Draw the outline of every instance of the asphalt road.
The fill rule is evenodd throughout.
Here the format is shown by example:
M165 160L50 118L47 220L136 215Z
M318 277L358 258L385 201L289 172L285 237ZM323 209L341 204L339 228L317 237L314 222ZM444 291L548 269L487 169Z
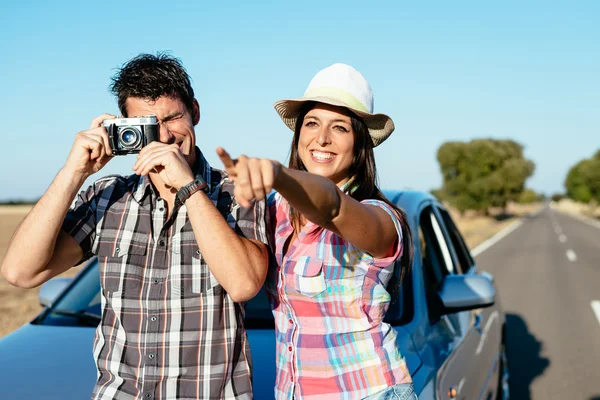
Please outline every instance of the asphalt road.
M507 316L507 343L511 382L511 399L569 399L600 400L600 229L547 207L539 215L526 219L520 226L476 257L479 269L491 272L495 277L498 292Z

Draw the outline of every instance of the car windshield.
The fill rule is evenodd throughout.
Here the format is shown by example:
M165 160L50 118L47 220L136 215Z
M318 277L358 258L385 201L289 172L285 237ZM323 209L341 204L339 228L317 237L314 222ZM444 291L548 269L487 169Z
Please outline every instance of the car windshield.
M101 316L101 303L100 286L97 263L94 258L89 264L84 267L71 286L45 314L42 323L48 325L91 326L95 326L100 322Z

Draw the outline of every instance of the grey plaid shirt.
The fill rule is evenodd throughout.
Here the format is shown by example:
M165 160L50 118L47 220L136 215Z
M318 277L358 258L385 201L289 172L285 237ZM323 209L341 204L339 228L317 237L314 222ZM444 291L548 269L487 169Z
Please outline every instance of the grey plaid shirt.
M244 305L234 303L211 273L200 252L184 205L174 210L168 219L164 200L158 197L148 178L111 176L98 180L89 188L79 194L67 215L63 227L82 247L85 259L97 254L99 260L102 291L102 320L96 332L94 344L94 354L98 371L98 378L92 399L252 399L250 350L244 326ZM197 149L198 159L195 173L203 175L210 188L210 198L238 234L266 243L266 202L259 202L249 209L240 208L232 201L233 187L222 171L212 169Z

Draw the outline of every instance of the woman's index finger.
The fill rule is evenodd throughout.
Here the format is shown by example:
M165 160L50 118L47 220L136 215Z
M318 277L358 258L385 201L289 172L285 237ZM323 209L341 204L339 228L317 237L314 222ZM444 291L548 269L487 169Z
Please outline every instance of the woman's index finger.
M235 161L230 157L229 153L222 148L223 147L218 147L216 151L226 169L233 168L235 167Z

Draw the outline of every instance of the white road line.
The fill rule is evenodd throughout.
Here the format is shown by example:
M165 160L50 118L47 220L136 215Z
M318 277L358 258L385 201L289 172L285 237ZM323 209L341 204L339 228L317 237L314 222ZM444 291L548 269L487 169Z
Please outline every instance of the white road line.
M483 242L476 247L470 252L474 258L509 234L519 227L524 222L521 220L517 220L493 236L489 239Z
M596 300L592 301L591 302L591 306L594 313L599 323L600 323L600 301Z
M565 235L564 234L560 234L559 236L559 240L561 243L565 243L567 239Z
M576 254L573 250L569 249L568 251L567 249L566 255L569 260L569 261L574 262L578 259L577 258Z

